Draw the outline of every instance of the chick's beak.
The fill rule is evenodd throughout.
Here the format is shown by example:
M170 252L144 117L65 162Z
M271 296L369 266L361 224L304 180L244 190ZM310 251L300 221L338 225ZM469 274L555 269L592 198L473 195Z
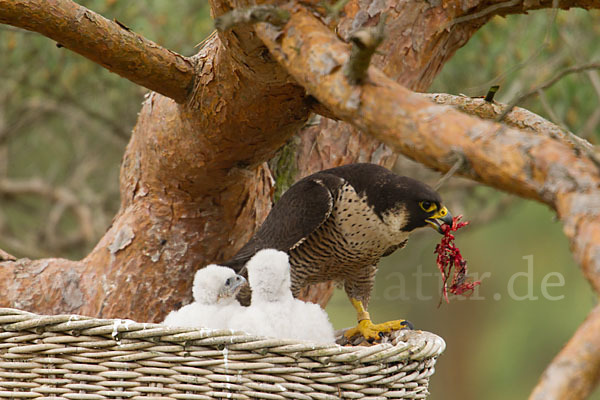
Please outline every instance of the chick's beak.
M247 282L243 276L239 275L236 275L226 280L227 284L222 287L219 292L218 297L219 299L224 298L228 298L237 296L237 295L242 288Z
M442 225L446 224L451 225L453 221L453 217L451 213L447 209L444 205L438 211L430 217L426 219L427 224L428 223L441 234L443 234Z

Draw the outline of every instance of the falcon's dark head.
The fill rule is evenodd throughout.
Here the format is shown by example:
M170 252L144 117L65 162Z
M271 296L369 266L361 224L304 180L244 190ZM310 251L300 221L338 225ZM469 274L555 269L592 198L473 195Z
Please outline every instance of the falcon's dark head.
M397 231L409 232L428 225L436 229L439 233L443 233L441 228L442 224L452 224L452 215L443 204L439 194L429 186L419 181L407 177L390 174L384 181L380 181L378 187L372 201L374 210L387 225L391 225L390 228ZM367 193L370 201L372 197Z
M411 178L398 175L379 165L366 163L356 163L323 171L343 178L349 182L360 196L365 196L367 202L378 216L387 225L389 233L402 232L410 232L415 229L429 225L442 234L441 226L445 223L452 224L452 215L442 204L439 194L426 184Z

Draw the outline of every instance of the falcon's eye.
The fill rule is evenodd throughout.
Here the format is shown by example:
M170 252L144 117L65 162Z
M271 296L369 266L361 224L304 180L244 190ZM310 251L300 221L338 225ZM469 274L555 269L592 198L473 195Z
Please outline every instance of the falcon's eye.
M437 207L436 204L429 201L420 201L419 204L422 210L429 213L430 212L434 211Z

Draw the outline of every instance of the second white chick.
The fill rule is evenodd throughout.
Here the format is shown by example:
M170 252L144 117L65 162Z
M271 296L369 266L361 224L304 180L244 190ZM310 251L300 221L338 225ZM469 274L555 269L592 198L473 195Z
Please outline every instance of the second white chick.
M236 274L231 268L211 264L197 271L195 275L192 289L194 301L178 310L170 313L162 323L166 325L184 327L203 327L215 329L227 329L229 319L240 313L243 308L235 298L246 281L244 277Z
M257 335L274 337L278 338L308 340L321 343L335 343L333 328L325 311L318 305L304 302L294 298L291 292L290 269L289 259L287 253L271 249L266 249L258 252L245 264L248 272L248 281L252 290L252 296L251 305L236 317L231 319L229 327Z

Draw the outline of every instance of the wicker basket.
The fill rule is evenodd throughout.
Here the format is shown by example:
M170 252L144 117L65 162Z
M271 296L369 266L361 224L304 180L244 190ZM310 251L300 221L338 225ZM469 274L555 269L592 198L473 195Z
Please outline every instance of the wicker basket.
M306 400L382 398L421 399L426 397L429 377L433 374L436 359L446 347L441 337L426 332L406 331L395 333L392 342L368 347L347 347L251 336L240 332L186 328L170 328L157 324L146 324L123 320L105 320L73 315L41 316L13 309L0 308L0 398L71 399L91 400L100 399L210 399L215 398L238 399L295 399Z

